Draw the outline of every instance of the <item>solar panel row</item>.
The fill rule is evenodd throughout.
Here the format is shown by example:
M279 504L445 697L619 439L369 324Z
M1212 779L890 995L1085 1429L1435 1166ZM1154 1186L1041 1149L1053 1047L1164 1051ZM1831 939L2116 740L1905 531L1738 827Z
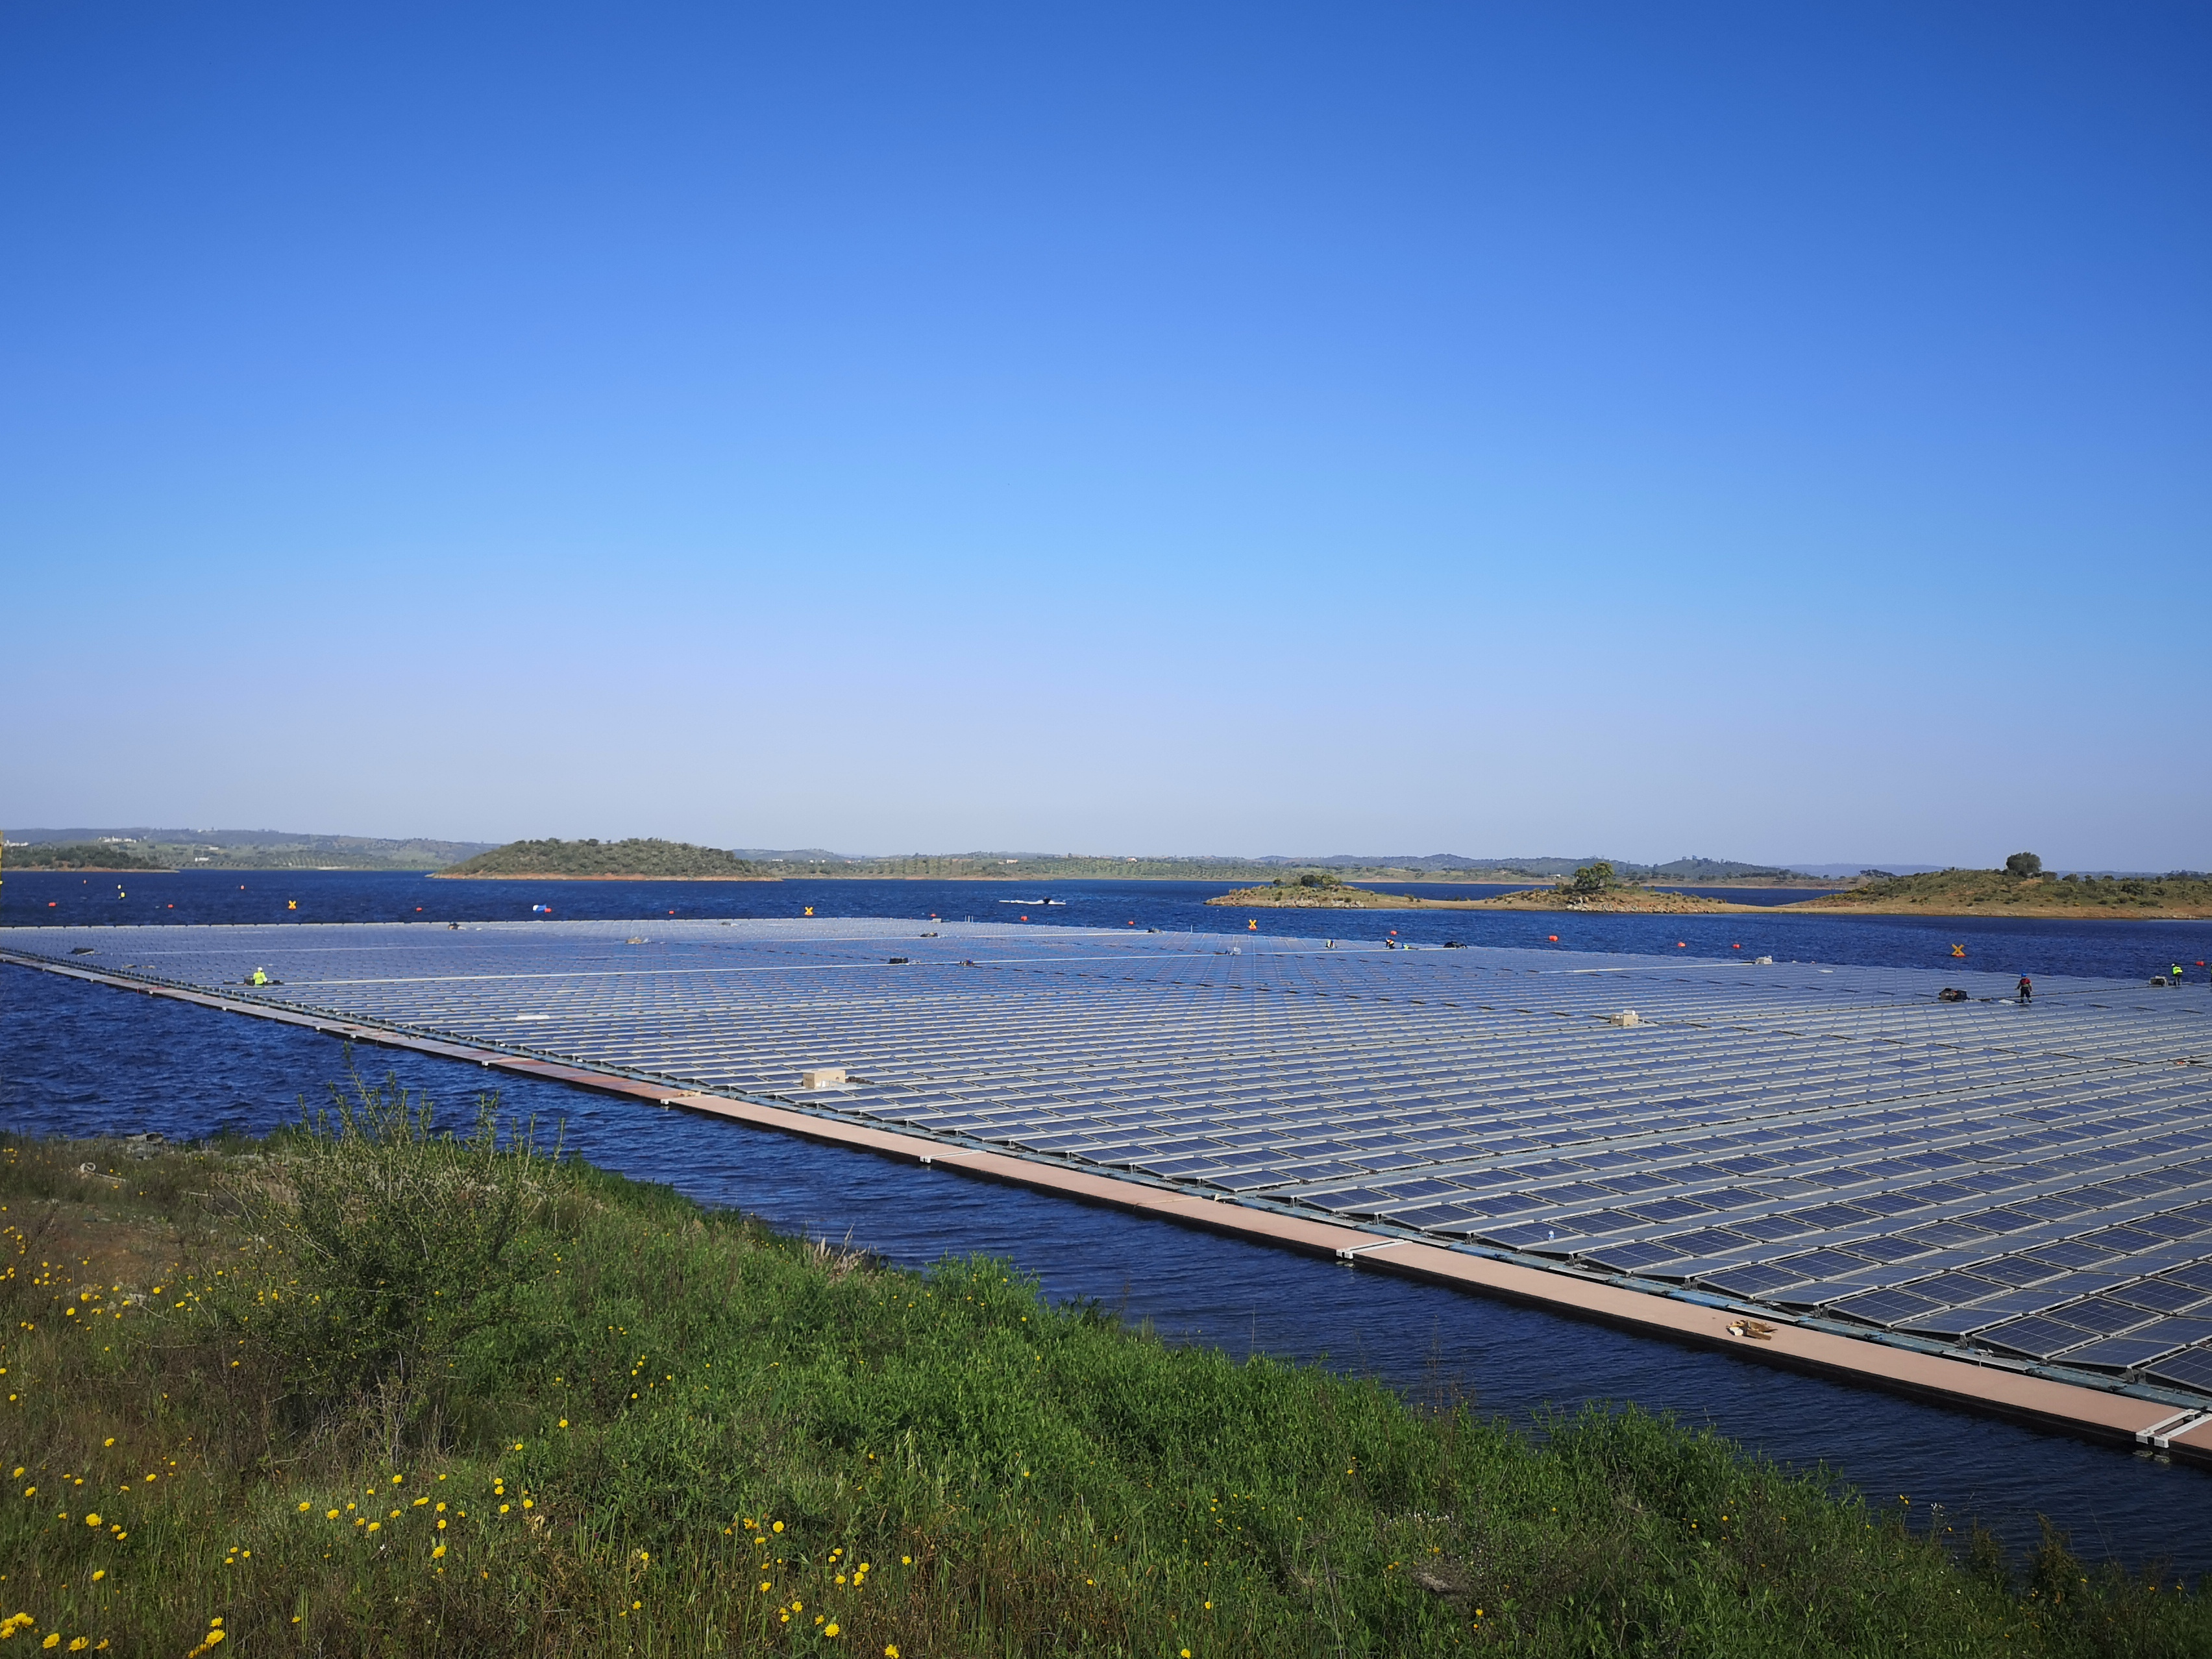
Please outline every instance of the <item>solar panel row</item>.
M709 1090L793 1099L847 1115L1636 1279L1703 1288L1786 1312L2193 1390L2206 1388L2212 1252L2212 1112L2206 1012L2190 1000L2099 981L2044 981L2033 1009L2002 1001L1994 977L1798 964L1703 963L1522 951L1386 951L1290 940L845 921L10 930L9 947L138 976ZM801 1094L797 1069L842 1065L853 1082L836 1093ZM1977 1000L1938 1005L1936 983L1962 984ZM283 983L246 990L255 966Z

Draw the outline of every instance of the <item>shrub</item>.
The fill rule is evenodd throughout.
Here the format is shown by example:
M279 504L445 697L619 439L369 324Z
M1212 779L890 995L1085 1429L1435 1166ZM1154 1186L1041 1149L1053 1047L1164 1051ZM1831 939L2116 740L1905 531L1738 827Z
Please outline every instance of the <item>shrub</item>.
M392 1075L374 1086L349 1066L346 1086L331 1085L331 1103L271 1144L277 1157L238 1189L244 1210L272 1250L260 1279L246 1279L215 1305L279 1379L281 1407L295 1426L324 1426L364 1416L390 1444L436 1440L446 1382L469 1339L507 1322L514 1290L540 1252L517 1246L525 1224L559 1178L558 1152L541 1153L528 1124L512 1127L502 1144L496 1093L479 1096L473 1127L462 1135L439 1127L427 1097L409 1094Z

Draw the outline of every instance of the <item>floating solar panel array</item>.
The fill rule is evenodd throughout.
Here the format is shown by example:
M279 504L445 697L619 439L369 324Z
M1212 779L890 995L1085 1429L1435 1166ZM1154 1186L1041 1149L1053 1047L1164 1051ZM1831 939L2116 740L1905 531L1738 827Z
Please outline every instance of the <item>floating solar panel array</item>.
M1389 950L1304 940L845 920L796 921L8 929L5 951L343 1019L863 1120L1646 1285L1698 1291L1888 1340L1999 1357L2114 1385L2212 1397L2212 997L2096 981L2041 980L2032 1007L2006 1000L2012 976L1480 949ZM798 1071L842 1066L845 1086L802 1092Z

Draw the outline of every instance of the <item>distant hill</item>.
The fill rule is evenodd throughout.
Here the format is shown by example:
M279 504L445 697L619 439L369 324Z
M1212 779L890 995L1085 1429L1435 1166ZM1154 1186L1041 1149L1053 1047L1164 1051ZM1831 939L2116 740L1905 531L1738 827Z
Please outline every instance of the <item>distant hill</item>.
M1860 860L1823 864L1792 864L1785 866L1794 872L1815 878L1848 879L1933 872L1942 870L1946 866L1910 862Z
M879 856L842 854L823 849L714 849L658 840L519 842L449 867L452 875L697 876L701 877L1037 881L1060 879L1173 880L1249 882L1273 879L1286 871L1325 870L1347 880L1394 882L1433 881L1534 882L1568 875L1593 858L1474 859L1455 854L1364 856L1338 854L1301 859L1283 855L1145 855L976 852ZM1692 884L1741 881L1813 885L1809 878L1775 866L1692 856L1658 866L1613 860L1623 878Z
M1485 860L1449 854L1383 855L1123 855L994 852L893 856L863 856L825 852L744 849L736 854L780 875L814 878L974 879L1175 879L1207 881L1269 881L1286 871L1325 870L1349 880L1508 882L1544 880L1571 874L1595 858L1523 857ZM1812 884L1808 878L1778 866L1692 857L1658 866L1613 860L1614 867L1626 878L1695 884L1739 881Z
M331 869L449 871L456 874L750 879L780 878L1042 880L1104 878L1252 883L1303 870L1328 871L1345 879L1373 882L1541 882L1568 875L1597 855L1476 857L1461 854L1092 854L975 851L960 854L855 855L818 848L718 849L653 837L613 841L527 841L505 844L415 838L404 840L269 830L83 827L10 830L8 861L27 869L58 856L14 846L98 845L112 867L253 870ZM1621 878L1648 883L1814 884L1804 872L1739 860L1690 856L1660 864L1611 860Z
M442 841L425 838L398 839L280 831L131 827L125 828L9 830L8 861L16 862L15 842L29 842L33 846L93 842L109 849L124 848L161 865L184 869L273 870L277 869L433 870L490 849L492 843Z
M2193 871L2146 877L2020 875L2003 870L1954 869L1875 881L1790 908L1794 909L1853 910L1876 913L2104 916L2158 915L2177 918L2212 918L2212 878Z
M635 838L612 842L546 840L517 842L491 850L436 872L442 878L607 879L774 879L778 873L724 850L653 838Z
M1422 855L1368 856L1338 854L1305 860L1272 856L1249 860L1255 864L1343 870L1348 867L1414 872L1448 878L1506 875L1551 877L1571 874L1576 869L1600 861L1601 854L1591 854L1576 857L1522 855L1483 859L1446 854ZM1645 864L1617 858L1607 860L1622 877L1690 883L1711 883L1745 878L1786 881L1797 873L1784 867L1692 855L1660 864Z
M9 844L0 854L0 870L167 871L174 867L137 848L95 842L43 842L22 846Z

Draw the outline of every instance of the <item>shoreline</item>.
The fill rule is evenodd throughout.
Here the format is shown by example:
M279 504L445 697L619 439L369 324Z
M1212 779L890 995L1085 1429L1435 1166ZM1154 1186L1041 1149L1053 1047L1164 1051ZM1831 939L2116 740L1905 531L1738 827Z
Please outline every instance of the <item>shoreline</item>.
M1531 888L1474 899L1449 899L1373 891L1348 885L1334 889L1244 888L1206 900L1207 905L1228 908L1328 911L1365 910L1434 910L1645 915L1765 914L1791 907L1737 904L1725 900L1702 899L1664 891L1618 889L1609 895L1579 900L1563 899L1552 886Z
M1349 884L1337 890L1240 889L1206 901L1209 905L1229 908L1315 910L1448 910L1628 915L1757 915L1765 916L1913 915L1936 920L2004 919L2063 921L2212 921L2212 907L2166 907L1971 905L1955 906L1897 901L1833 903L1826 896L1774 905L1744 904L1656 890L1638 890L1635 898L1657 902L1634 902L1623 896L1572 902L1559 899L1553 887L1528 888L1480 899L1450 899L1375 891ZM1317 897L1322 892L1343 893L1354 890L1362 897Z

